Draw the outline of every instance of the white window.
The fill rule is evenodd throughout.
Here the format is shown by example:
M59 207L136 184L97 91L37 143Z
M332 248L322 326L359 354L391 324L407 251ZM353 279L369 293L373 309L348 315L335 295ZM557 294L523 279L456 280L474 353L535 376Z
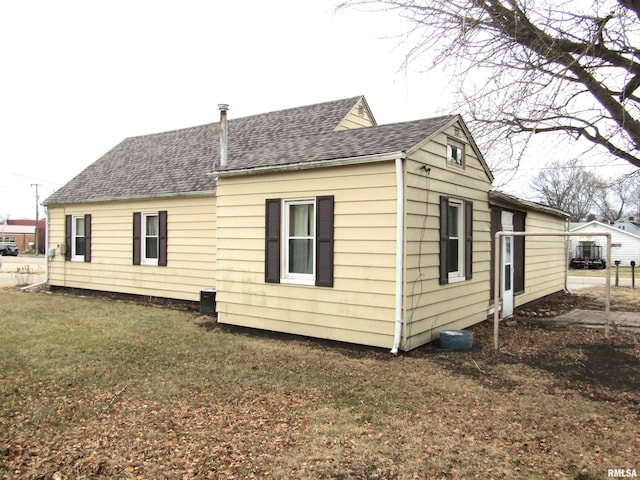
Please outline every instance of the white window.
M459 167L464 167L464 149L462 144L451 140L449 140L447 146L447 163L454 166Z
M142 264L151 265L158 265L159 226L157 213L151 213L147 214L143 214L142 223Z
M464 248L465 244L464 219L464 205L462 201L449 199L447 217L447 230L448 244L447 252L448 258L447 265L449 282L464 280L465 276L464 260L465 256Z
M86 248L85 229L85 216L72 216L72 254L71 259L74 261L84 261L85 259Z
M284 200L283 243L283 280L294 283L313 284L315 279L315 199Z

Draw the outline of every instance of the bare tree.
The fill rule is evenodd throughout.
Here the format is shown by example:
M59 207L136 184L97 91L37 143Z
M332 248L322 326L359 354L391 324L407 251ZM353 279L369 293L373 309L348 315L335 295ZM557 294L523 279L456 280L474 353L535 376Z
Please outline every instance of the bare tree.
M460 108L466 113L485 151L496 165L496 156L519 159L533 134L564 132L574 138L586 139L604 152L640 167L640 96L635 93L640 84L640 0L349 0L340 6L365 6L370 8L397 11L408 27L403 38L409 48L406 58L407 65L426 57L431 62L428 68L443 67L459 79ZM495 149L506 145L509 151Z
M551 207L564 211L570 215L570 221L576 222L586 220L595 205L594 200L602 188L602 181L591 172L583 168L579 161L575 160L564 162L557 160L550 163L533 178L530 183L531 188L538 193L540 201Z
M630 216L634 217L636 222L640 222L640 170L636 171L634 175L629 175L624 181L629 184L628 204L628 208L626 214Z
M594 205L599 212L598 219L606 223L612 223L623 217L628 206L628 202L631 197L630 183L623 180L624 177L610 182L602 180L600 180L599 185L594 195Z

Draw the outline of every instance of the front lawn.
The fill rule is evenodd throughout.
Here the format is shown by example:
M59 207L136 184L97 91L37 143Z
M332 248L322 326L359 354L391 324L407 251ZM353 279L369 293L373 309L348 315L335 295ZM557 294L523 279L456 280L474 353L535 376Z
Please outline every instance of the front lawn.
M472 352L448 352L431 345L395 358L386 351L222 327L195 313L96 298L3 290L0 299L0 479L234 479L257 478L294 479L514 479L605 479L610 469L640 469L640 344L637 333L623 332L608 341L596 330L552 330L518 324L501 328L502 353L491 351L491 326L486 323L475 327L476 342Z

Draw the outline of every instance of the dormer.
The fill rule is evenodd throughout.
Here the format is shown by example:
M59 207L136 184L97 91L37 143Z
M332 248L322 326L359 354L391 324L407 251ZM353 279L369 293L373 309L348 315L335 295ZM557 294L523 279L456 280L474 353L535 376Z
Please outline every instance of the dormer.
M335 131L375 126L377 124L369 107L364 96L362 96L334 130Z

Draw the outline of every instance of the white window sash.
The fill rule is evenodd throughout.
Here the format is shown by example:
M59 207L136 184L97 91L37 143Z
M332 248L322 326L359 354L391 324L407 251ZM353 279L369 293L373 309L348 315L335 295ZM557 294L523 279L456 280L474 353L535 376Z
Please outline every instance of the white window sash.
M158 213L142 213L141 252L141 264L148 265L158 265L159 241L159 217ZM147 240L152 240L155 239L155 257L149 257L149 253L147 250ZM148 219L151 219L155 217L155 224L153 224L152 229L148 229ZM148 231L150 230L156 230L154 231Z
M301 199L283 200L284 208L284 216L282 224L282 254L281 283L293 283L311 285L315 282L316 240L315 221L316 211L315 198L305 199ZM310 248L310 255L306 261L310 263L310 273L301 273L291 272L290 257L290 241L303 240L311 243ZM291 207L297 205L311 205L313 208L312 218L304 217L295 219L299 224L294 228L298 231L305 231L308 221L308 226L311 231L310 235L291 235L290 229L291 217Z
M457 281L461 281L465 279L465 268L464 264L465 254L465 243L464 204L462 201L449 199L449 207L454 207L456 212L457 232L457 236L448 238L457 240L457 269L448 273L449 282L453 283Z
M77 261L84 262L85 256L84 254L77 254L77 239L82 238L86 240L86 225L84 224L85 218L84 216L72 216L72 243L71 247L72 251L71 261ZM78 226L78 221L82 221L83 231L81 235L79 234L77 226ZM85 245L85 252L86 250L86 243Z

